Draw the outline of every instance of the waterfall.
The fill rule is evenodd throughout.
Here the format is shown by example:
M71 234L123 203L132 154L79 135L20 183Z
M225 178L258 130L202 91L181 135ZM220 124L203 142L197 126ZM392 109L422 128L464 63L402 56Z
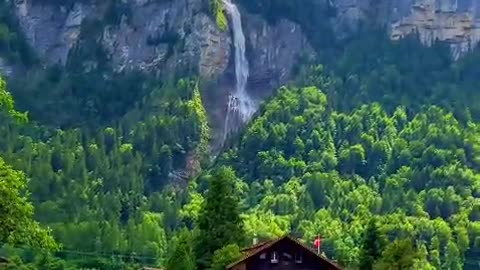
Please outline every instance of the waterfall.
M229 0L223 0L226 11L230 18L233 35L233 39L235 54L235 64L236 86L234 92L230 94L227 106L227 112L225 121L224 140L231 133L237 130L237 128L246 122L252 117L256 110L256 103L251 99L246 90L247 83L249 75L249 64L245 54L246 48L244 35L242 26L241 15L236 5Z

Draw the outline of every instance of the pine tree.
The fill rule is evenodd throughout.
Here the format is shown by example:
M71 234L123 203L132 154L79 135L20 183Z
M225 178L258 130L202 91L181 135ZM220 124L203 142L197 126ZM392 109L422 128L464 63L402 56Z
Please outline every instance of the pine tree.
M192 245L193 239L192 235L188 230L184 229L185 230L180 231L175 241L174 242L174 246L168 259L167 263L166 268L170 270L195 270L196 268L194 255Z
M198 224L199 234L197 238L196 245L197 264L199 269L205 269L210 266L214 252L230 244L242 244L244 237L244 233L243 222L240 217L240 213L238 205L238 200L234 192L234 184L236 177L232 169L227 167L221 167L213 173L211 178L209 188L205 196L205 200L199 217Z
M453 270L457 270L462 269L461 257L460 254L459 250L457 246L454 242L450 241L449 241L446 248L445 262L444 267L446 269Z
M239 259L242 255L239 247L235 244L231 244L231 245L226 246L218 250L214 253L210 270L223 270L231 263Z
M42 229L39 223L33 220L33 205L28 201L26 197L22 195L26 187L26 177L22 172L14 170L9 166L0 157L0 210L2 218L0 218L0 243L23 244L50 249L55 249L57 247L53 238L50 234L50 230Z
M27 114L25 113L21 113L15 110L14 102L11 94L7 91L6 87L6 83L0 76L0 110L1 112L5 112L10 116L20 121L26 121L27 119Z
M397 240L391 244L387 246L385 250L382 254L382 256L379 260L375 265L373 269L378 270L395 270L412 269L415 264L415 262L420 256L418 251L413 243L412 239L404 239L402 240Z
M378 229L375 218L372 218L369 223L365 231L362 246L360 262L359 267L360 270L369 270L373 269L373 266L378 259L381 255L381 248L379 236Z
M58 247L50 233L50 230L43 229L38 222L33 220L34 211L32 203L28 199L24 192L25 192L27 181L23 172L15 170L4 162L0 156L0 243L23 244L49 249L57 249ZM7 92L5 82L0 77L0 112L5 112L18 120L26 120L26 114L21 114L14 109L14 102L9 92Z

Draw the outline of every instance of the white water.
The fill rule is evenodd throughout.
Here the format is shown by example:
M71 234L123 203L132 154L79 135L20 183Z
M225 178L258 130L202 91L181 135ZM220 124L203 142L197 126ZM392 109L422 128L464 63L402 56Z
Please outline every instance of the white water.
M256 110L256 103L251 99L246 90L247 83L249 75L249 64L245 54L246 48L244 35L242 26L241 15L236 5L231 2L231 0L223 0L225 8L231 20L231 25L233 34L233 38L235 53L235 64L236 84L235 91L229 96L227 112L225 123L224 137L226 138L231 132L236 130L239 126L248 121L252 117Z

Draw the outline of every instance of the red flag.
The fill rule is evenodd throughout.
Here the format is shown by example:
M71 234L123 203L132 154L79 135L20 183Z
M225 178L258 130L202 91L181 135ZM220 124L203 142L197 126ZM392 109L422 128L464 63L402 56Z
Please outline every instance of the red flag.
M321 240L319 236L315 239L314 244L314 245L317 249L320 248L321 242Z
M318 235L314 242L314 245L317 249L317 254L320 254L320 250L321 242L320 235Z

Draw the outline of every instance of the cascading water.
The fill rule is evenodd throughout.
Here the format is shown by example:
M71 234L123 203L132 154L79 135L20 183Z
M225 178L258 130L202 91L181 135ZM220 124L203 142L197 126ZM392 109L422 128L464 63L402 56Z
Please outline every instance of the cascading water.
M256 104L247 93L246 88L249 75L249 64L245 54L245 38L242 26L241 15L236 5L231 2L231 0L223 0L225 8L231 20L231 25L233 34L233 38L235 53L235 63L236 85L234 92L229 97L226 117L225 121L224 140L231 133L237 130L237 128L246 122L252 117L256 110Z

